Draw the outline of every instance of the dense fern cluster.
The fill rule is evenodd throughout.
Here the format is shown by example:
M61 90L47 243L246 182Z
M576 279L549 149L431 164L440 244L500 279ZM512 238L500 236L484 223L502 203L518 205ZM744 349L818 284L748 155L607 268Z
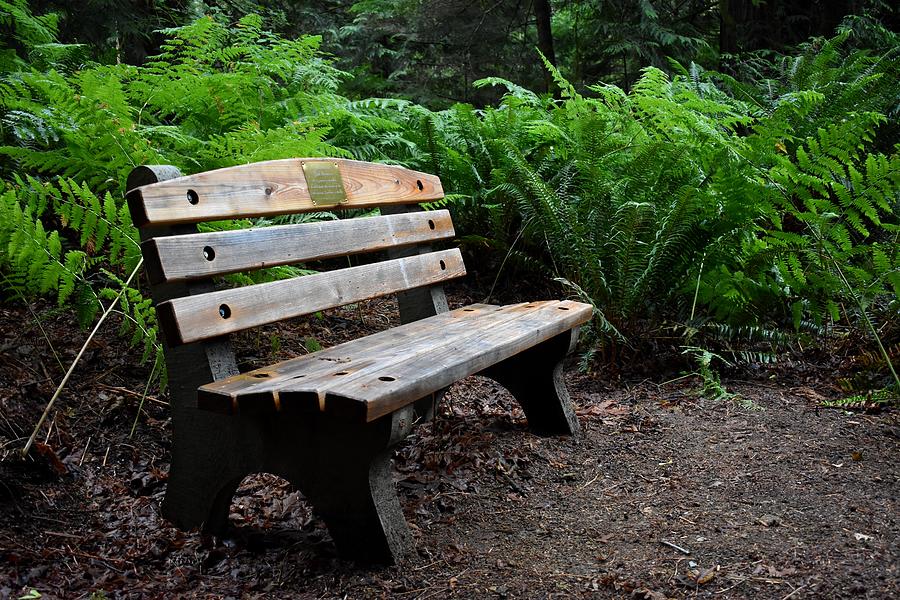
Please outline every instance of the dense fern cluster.
M898 291L897 209L900 161L895 151L885 155L876 149L896 92L882 80L897 82L896 73L874 69L876 61L863 61L856 53L844 60L837 50L846 35L827 42L819 55L803 55L794 66L798 73L832 71L824 87L841 88L844 107L834 109L835 95L814 89L785 91L764 101L740 99L733 88L717 86L718 74L706 74L694 65L671 78L656 68L647 69L629 94L611 86L595 86L582 96L549 64L563 99L543 98L497 78L481 83L506 86L508 93L499 107L478 112L464 106L418 118L426 156L412 159L441 173L456 196L469 233L478 233L517 261L559 278L593 302L604 316L597 325L622 332L670 318L685 321L691 314L737 326L747 324L781 325L838 320L838 305L853 292L896 312Z
M671 75L653 66L644 70L629 92L606 84L577 89L545 60L559 95L540 95L500 78L483 79L478 86L500 86L507 91L499 105L480 109L461 104L440 112L397 99L349 99L338 92L343 76L319 51L316 36L287 41L266 31L259 17L248 16L231 28L210 17L168 32L162 52L142 66L56 63L53 68L28 67L18 55L0 78L2 196L0 200L0 266L6 287L26 293L55 294L60 303L74 301L88 321L104 299L119 291L139 258L135 234L122 201L126 174L137 164L174 164L187 173L267 159L323 155L399 163L440 175L464 245L493 249L491 265L505 273L538 273L595 306L594 339L605 349L637 344L649 333L665 330L687 338L704 333L723 339L731 356L768 357L765 347L785 338L774 331L822 329L839 321L883 323L900 313L900 245L898 241L900 166L896 142L898 42L885 33L877 54L853 49L853 29L803 48L799 56L750 61L754 82L673 63ZM135 288L124 292L128 328L151 354L155 339L154 310ZM745 334L763 350L736 350L728 344ZM47 41L39 28L28 46L34 49ZM52 18L36 22L52 33ZM14 23L30 23L21 10Z
M896 39L878 57L852 48L849 30L830 40L816 42L796 56L773 61L766 72L784 71L781 79L759 81L756 87L719 74L677 65L673 77L656 68L647 68L629 93L603 84L579 92L547 63L562 98L543 97L496 77L479 84L504 86L508 92L499 106L478 111L463 105L438 113L411 112L407 126L417 150L406 159L421 167L439 172L446 181L469 241L493 245L504 268L528 268L556 278L597 307L596 330L618 341L637 340L666 323L686 324L685 332L718 331L717 327L810 330L848 319L851 323L896 321L900 305L900 245L898 239L900 164L891 116L897 113Z
M254 161L295 156L352 155L327 141L331 124L344 118L324 99L333 98L349 103L334 93L342 76L318 53L318 37L284 40L266 33L259 18L249 15L232 28L207 17L187 27L171 30L162 53L142 67L94 64L71 70L63 62L48 70L29 67L21 60L0 78L0 116L2 120L0 230L0 263L4 287L20 294L55 294L60 304L73 303L83 324L91 321L105 298L113 299L140 258L136 234L124 203L124 183L130 170L141 164L175 164L187 173ZM138 289L126 289L122 297L125 328L144 344L146 357L153 354L156 343L155 313ZM31 30L32 48L52 34L53 20L32 17L23 3L14 3L21 12L12 14L18 27L42 25L47 29ZM248 226L224 223L216 227Z

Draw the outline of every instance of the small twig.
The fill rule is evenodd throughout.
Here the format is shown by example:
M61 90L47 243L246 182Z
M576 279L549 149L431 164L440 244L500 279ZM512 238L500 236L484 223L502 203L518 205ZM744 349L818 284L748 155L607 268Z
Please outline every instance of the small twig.
M606 488L600 491L602 492L599 493L603 494L607 493L623 485L623 482L621 482Z
M98 383L97 386L108 390L139 398L144 398L149 401L164 406L169 406L169 402L160 399L154 396L149 395L145 396L139 393L120 386L114 386L106 384Z
M109 454L111 446L108 446L103 458L102 467L105 467L107 463L108 454Z
M664 386L689 377L696 376L696 373L690 373L665 381L659 384L657 384L657 388L660 388Z
M744 577L746 578L741 579L731 586L714 592L716 594L721 594L725 592L729 591L734 588L749 580L750 578L748 577Z
M532 219L529 219L522 227L513 241L509 249L501 263L487 296L484 301L484 303L489 303L495 288L503 269L515 246L524 233L527 228L530 224Z
M827 248L824 248L825 252L829 255L843 283L860 310L864 320L876 342L880 353L893 377L896 386L900 389L900 377L894 367L890 356L884 347L881 339L858 295L845 276L837 261Z
M42 533L48 535L67 538L80 540L83 537L67 533L46 530Z
M133 437L138 423L139 417L143 408L144 401L148 396L149 389L157 370L159 363L159 356L157 355L152 369L150 375L147 380L143 393L141 396L139 404L131 430L129 434L129 440Z
M138 263L115 298L106 309L93 329L69 368L47 405L43 413L39 419L30 437L22 451L22 456L26 456L39 432L41 427L64 388L76 366L101 326L109 315L142 265L143 263L143 257Z
M78 464L79 467L82 466L84 460L90 444L92 437L93 436L89 436L83 452Z
M695 313L702 273L706 255L704 252L704 255L700 262L694 296L693 298L689 322L693 322Z
M56 415L54 415L54 417L51 421L50 425L48 428L47 434L45 438L44 444L46 445L49 443L49 439L52 433L55 422Z
M414 571L418 571L423 570L441 562L443 562L443 559L439 559L423 566L413 568Z
M41 332L46 342L57 362L61 370L65 370L62 362L42 324L39 318L32 308L30 303L25 298L23 294L17 290L6 276L5 274L0 274L5 282L12 288L17 296L22 299L24 304L30 313ZM49 376L48 379L53 380Z
M783 600L787 600L791 597L798 593L798 592L808 586L804 585L801 585L788 594L781 599Z
M595 477L586 483L582 485L579 489L584 489L591 485L593 483L600 477L600 473L598 473Z
M686 555L690 555L691 551L675 544L664 540L660 540L660 543L673 549L681 553Z

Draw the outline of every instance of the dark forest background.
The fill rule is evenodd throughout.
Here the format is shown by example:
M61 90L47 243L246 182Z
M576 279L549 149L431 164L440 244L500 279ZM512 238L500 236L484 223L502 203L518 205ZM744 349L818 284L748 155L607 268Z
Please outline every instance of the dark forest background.
M496 91L474 88L472 83L487 76L502 76L531 89L550 90L551 80L537 57L536 47L578 87L602 81L629 88L647 65L667 69L668 59L697 62L705 67L737 74L743 55L786 53L812 37L830 37L848 14L878 22L895 31L897 14L889 2L874 0L825 0L803 1L719 0L715 2L690 0L309 0L226 0L219 2L171 0L111 0L55 1L39 0L28 3L35 14L58 13L60 42L86 45L94 59L139 65L160 51L164 29L184 25L203 15L214 15L235 22L245 14L261 14L271 30L287 38L308 34L322 35L322 49L338 58L337 65L354 76L347 88L361 95L383 95L407 98L436 108L463 101L479 105L497 100Z

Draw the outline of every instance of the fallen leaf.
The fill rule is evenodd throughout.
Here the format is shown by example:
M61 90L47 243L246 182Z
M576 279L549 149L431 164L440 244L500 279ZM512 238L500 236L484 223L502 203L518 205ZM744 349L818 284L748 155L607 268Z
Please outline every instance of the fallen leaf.
M35 442L33 447L39 455L45 458L57 475L64 475L69 471L56 453L49 445L39 442Z
M718 564L716 567L707 569L700 572L696 579L697 585L703 585L713 580L715 576L718 569Z

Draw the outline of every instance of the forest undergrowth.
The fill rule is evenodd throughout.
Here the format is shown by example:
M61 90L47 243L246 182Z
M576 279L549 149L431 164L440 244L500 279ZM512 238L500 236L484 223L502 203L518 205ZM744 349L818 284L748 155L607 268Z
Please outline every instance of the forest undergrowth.
M563 294L593 304L594 317L582 348L585 369L614 369L659 351L687 357L711 385L718 368L775 361L784 351L823 344L855 355L860 375L842 381L853 401L895 402L899 383L893 366L900 354L900 157L897 150L899 43L893 31L848 19L831 39L812 39L791 55L756 54L732 76L672 61L667 71L648 66L629 90L602 83L577 88L541 55L556 92L543 95L496 76L476 83L505 90L501 102L484 108L460 103L440 112L401 99L347 97L341 87L348 79L320 49L319 36L286 39L267 30L262 18L250 14L234 25L210 16L168 31L161 52L141 65L91 63L80 46L57 43L54 18L34 16L23 2L11 2L20 9L4 16L17 42L0 61L0 287L8 301L51 295L87 328L114 301L126 334L150 363L161 360L155 314L140 277L125 283L139 265L138 238L123 201L128 171L142 164L172 164L186 174L255 161L302 156L333 156L398 164L440 175L449 195L436 205L452 210L460 242L476 269L491 274L496 288L524 278L540 278ZM306 265L268 270L254 277L278 278L317 268ZM208 224L210 228L241 228L262 223L246 220ZM334 212L307 218L340 218Z

